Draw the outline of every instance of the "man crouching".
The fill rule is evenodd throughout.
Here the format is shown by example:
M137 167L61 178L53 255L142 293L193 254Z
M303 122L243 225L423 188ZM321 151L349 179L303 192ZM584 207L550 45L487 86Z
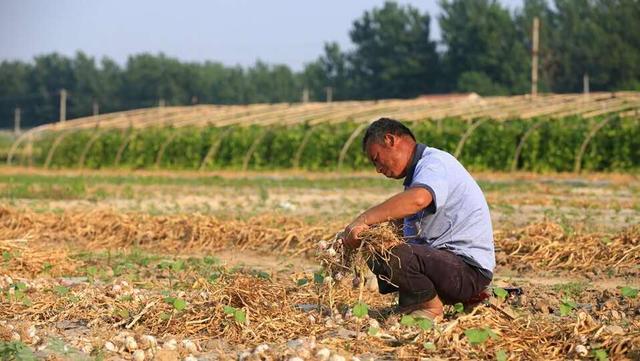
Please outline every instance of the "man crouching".
M392 119L382 118L370 124L363 138L363 149L379 173L394 179L404 178L404 191L365 211L346 227L344 243L349 249L360 246L359 234L371 225L389 221L403 222L402 229L406 243L392 249L389 263L374 259L368 265L377 277L380 293L399 292L399 312L434 319L443 316L443 304L464 303L480 295L492 280L495 263L495 257L492 227L488 206L481 189L465 168L449 153L417 142L412 132L400 122Z

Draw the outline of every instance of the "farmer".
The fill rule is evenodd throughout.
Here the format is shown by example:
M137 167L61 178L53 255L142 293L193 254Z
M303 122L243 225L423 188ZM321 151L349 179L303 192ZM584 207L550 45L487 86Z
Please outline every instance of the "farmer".
M393 119L381 118L371 124L366 131L361 145L378 172L389 178L404 179L404 191L365 211L346 227L344 243L349 249L360 246L359 234L372 225L388 221L397 222L402 228L405 243L392 249L389 263L377 259L371 259L368 265L377 277L380 294L399 292L398 312L433 319L443 316L443 304L466 303L482 294L492 279L495 262L492 226L488 206L481 189L465 168L450 153L415 142L415 137L405 125Z

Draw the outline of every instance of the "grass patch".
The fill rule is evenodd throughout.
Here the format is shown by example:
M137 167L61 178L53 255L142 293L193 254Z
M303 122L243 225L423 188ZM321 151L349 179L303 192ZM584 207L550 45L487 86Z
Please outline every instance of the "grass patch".
M10 181L4 184L4 187L0 188L0 198L19 199L51 199L58 200L81 199L87 197L87 191L85 183L80 179L75 179L62 183L45 183Z
M0 175L0 184L37 186L58 185L64 184L73 187L80 185L87 187L96 187L106 185L130 187L134 185L149 186L208 186L237 188L245 187L265 189L274 188L309 188L320 189L373 187L374 188L396 188L401 185L401 180L392 180L381 178L366 177L360 176L317 179L298 176L293 176L284 178L278 177L260 176L241 178L226 178L219 176L201 176L195 177L191 176L179 177L174 176L102 175L97 174L89 175L57 175L22 174L18 175Z
M552 289L557 292L562 292L566 296L574 297L578 296L587 289L588 285L586 282L570 282L566 283L562 283L553 285Z

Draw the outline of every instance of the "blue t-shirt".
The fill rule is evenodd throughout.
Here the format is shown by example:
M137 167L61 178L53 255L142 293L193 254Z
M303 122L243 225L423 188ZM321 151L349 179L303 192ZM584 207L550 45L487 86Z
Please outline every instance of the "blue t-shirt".
M495 266L495 255L492 225L488 206L480 187L458 160L447 152L418 143L404 182L405 189L423 187L431 193L433 200L429 206L421 211L404 219L404 235L409 243L426 244L436 248L449 250L461 257L469 264L477 268L484 275L491 279Z

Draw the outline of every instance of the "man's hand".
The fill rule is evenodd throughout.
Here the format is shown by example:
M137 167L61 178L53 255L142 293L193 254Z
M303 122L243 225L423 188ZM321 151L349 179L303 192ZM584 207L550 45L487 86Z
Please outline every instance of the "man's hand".
M413 214L427 207L432 201L431 193L425 188L420 187L418 188L411 188L395 195L383 202L369 209L363 213L345 228L343 242L347 248L355 249L360 246L359 234L364 230L369 228L369 225L377 224L384 222L396 220L401 221L403 218Z
M359 234L370 227L360 218L358 218L355 220L345 228L344 235L343 243L347 248L352 249L359 247L361 242L359 238Z

